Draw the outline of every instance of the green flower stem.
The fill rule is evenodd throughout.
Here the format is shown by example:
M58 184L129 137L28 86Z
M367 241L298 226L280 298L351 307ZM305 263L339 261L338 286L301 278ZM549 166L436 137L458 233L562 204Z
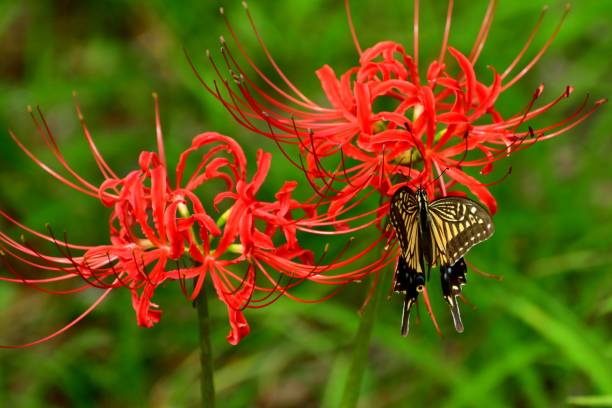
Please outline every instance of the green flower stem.
M201 370L201 385L202 407L211 408L215 408L215 396L213 376L213 359L210 339L211 333L211 328L206 292L202 289L195 301L195 306L197 310L201 357L200 358Z
M200 381L201 387L202 407L207 408L215 408L214 374L212 349L210 340L211 334L211 325L209 313L207 297L204 288L201 288L194 304L197 310L200 345L200 358L201 374ZM178 208L179 214L184 218L188 218L190 214L189 208L183 203L179 203ZM189 231L193 241L198 243L196 232L192 226ZM230 214L226 212L222 217L225 221ZM202 251L201 244L196 244L198 248Z
M380 276L371 283L375 285L374 292L362 316L353 347L352 359L340 406L342 408L354 408L357 404L359 397L362 380L369 360L369 347L378 304L384 290L383 276Z

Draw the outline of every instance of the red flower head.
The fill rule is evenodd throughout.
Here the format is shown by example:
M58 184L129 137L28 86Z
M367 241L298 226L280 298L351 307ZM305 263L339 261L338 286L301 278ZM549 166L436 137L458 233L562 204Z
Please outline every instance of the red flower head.
M256 28L247 6L243 3L255 36L282 84L275 84L251 59L221 9L222 13L238 53L233 52L226 41L221 37L223 63L229 69L231 80L227 80L218 65L208 56L218 80L209 86L192 65L194 71L207 91L220 101L239 124L250 130L274 140L288 159L303 172L317 194L321 216L312 218L304 230L324 234L349 234L376 224L385 239L392 239L391 229L385 229L382 222L389 214L389 198L404 185L424 188L429 199L451 195L466 195L457 187L464 186L494 214L498 204L485 183L463 170L467 167L477 167L484 176L492 170L494 162L536 142L558 136L581 123L605 101L600 100L589 106L587 98L575 112L562 121L542 127L531 126L534 119L544 114L573 92L569 85L561 95L548 102L539 105L545 86L540 85L522 110L509 115L500 111L500 97L536 64L555 38L569 9L542 48L517 71L538 31L544 15L544 10L515 59L503 70L490 67L485 79L477 75L476 65L492 24L496 1L491 0L472 48L468 53L449 46L453 0L449 1L446 22L440 50L436 59L424 65L419 56L419 0L414 0L413 44L411 53L396 42L382 41L364 50L360 45L351 19L349 1L345 0L349 26L358 56L355 65L341 74L326 64L316 72L327 100L326 104L318 104L307 97L290 81L272 57ZM357 279L388 264L386 260L341 275L344 281ZM374 211L363 212L359 205L373 193L380 194L380 204ZM462 262L445 266L457 288L465 282L456 276L466 264ZM396 269L396 276L411 272L404 258ZM299 160L292 159L287 149L288 144L299 148ZM240 62L244 60L255 73L252 77ZM422 289L429 311L432 319L426 289ZM268 92L257 84L262 81L272 90ZM397 257L400 249L385 251ZM459 313L449 301L455 319Z
M345 1L350 29L359 58L356 66L339 75L327 64L316 72L329 103L320 105L310 100L291 83L272 58L256 29L247 8L247 14L258 40L272 65L290 91L286 93L254 65L227 20L227 25L241 55L261 79L274 91L269 95L249 77L222 38L223 57L231 69L239 92L231 87L213 61L213 67L225 87L225 93L202 82L214 96L219 99L241 125L282 143L298 144L304 160L296 165L305 172L315 189L335 202L331 211L339 210L365 188L373 187L384 196L390 196L400 185L425 186L430 196L445 196L458 185L465 186L494 213L497 203L485 184L463 171L463 167L478 167L481 174L489 174L495 161L538 141L558 136L582 122L604 101L597 101L588 109L586 100L577 111L561 122L538 128L529 127L530 122L570 95L573 89L569 87L555 99L536 108L544 89L543 84L536 90L524 109L511 115L503 115L498 108L500 96L524 76L538 61L554 39L568 11L544 46L517 72L513 73L531 45L544 15L544 11L515 59L502 71L490 66L488 79L478 78L474 67L483 48L492 24L496 2L491 0L471 51L467 54L448 46L453 2L449 1L445 29L438 58L429 62L425 69L419 58L419 0L415 0L412 55L400 44L385 40L363 51L355 33L347 0ZM326 159L334 156L340 164L336 169L325 168ZM451 194L465 194L454 190Z
M113 288L123 287L130 290L138 324L149 328L160 320L161 310L152 300L155 291L166 279L179 281L187 297L193 300L199 295L207 278L212 283L219 298L227 307L231 329L227 339L233 345L250 332L243 311L247 307L262 307L286 292L291 285L282 285L266 269L265 265L302 279L313 277L312 254L299 246L296 234L297 226L291 215L296 211L313 211L290 196L296 184L288 181L276 195L275 202L260 201L256 196L267 175L270 165L270 155L261 151L257 153L257 172L250 181L247 177L247 160L240 146L231 138L212 131L195 136L190 147L181 154L176 170L174 185L169 179L157 106L155 98L158 151L140 153L139 167L122 178L117 176L99 153L77 107L84 133L104 180L99 186L87 181L76 173L64 159L42 115L43 126L32 116L42 136L67 174L62 175L38 159L11 133L18 146L48 173L65 184L99 200L112 210L109 221L111 243L92 247L72 244L58 240L52 232L41 234L19 223L1 210L0 215L30 234L54 244L61 253L59 257L41 252L25 241L21 243L0 232L0 250L7 269L16 276L0 278L5 281L24 283L45 291L45 284L82 278L87 284L56 293L69 293L95 287L106 289L99 299L77 319L51 335L27 345L33 345L51 338L77 323L102 301ZM12 265L11 258L50 276L38 277L25 277ZM193 290L187 290L185 280L194 280ZM256 280L259 271L265 278Z

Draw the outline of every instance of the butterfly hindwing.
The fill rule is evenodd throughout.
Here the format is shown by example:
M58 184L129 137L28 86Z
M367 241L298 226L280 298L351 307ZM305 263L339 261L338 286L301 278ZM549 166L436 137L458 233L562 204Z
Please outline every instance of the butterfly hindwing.
M393 291L404 293L404 299L401 329L401 335L406 336L409 330L409 321L410 311L425 283L424 273L420 260L422 258L419 237L418 201L414 192L407 187L402 187L392 197L390 208L390 220L400 243L401 251L396 267L393 283Z
M407 336L409 329L409 317L411 308L417 300L420 292L425 283L424 274L418 273L415 269L410 268L404 257L400 255L396 268L393 286L394 291L404 293L404 300L402 317L401 332L403 336Z
M456 298L461 295L461 287L466 284L466 278L467 266L463 258L461 258L452 265L445 265L441 266L441 284L443 297L449 305L456 331L460 333L463 332L464 328Z

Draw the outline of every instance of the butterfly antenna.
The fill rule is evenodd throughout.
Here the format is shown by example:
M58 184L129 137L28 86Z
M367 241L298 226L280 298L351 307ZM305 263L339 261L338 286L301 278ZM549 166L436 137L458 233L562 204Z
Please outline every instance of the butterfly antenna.
M456 163L454 167L459 168L460 168L464 160L466 159L468 151L468 138L469 132L467 129L465 133L464 132L465 147L463 155L460 160Z
M419 144L418 144L411 127L408 122L405 122L404 125L406 129L409 133L415 146L419 152L419 153L424 160L424 156L425 157L422 150L420 148Z
M412 168L413 158L413 150L412 148L410 152L409 169L409 179L410 177Z
M460 169L462 164L467 157L468 149L468 139L469 131L466 130L463 137L465 141L465 147L464 152L461 158L453 167ZM429 182L426 186L427 187L431 185L441 178L451 167L447 167L437 175L434 179ZM445 189L441 181L442 187L442 195L446 195ZM439 169L436 165L436 168L439 172Z
M384 143L382 147L381 164L381 169L379 181L379 186L382 186L383 184L387 179L385 176L385 172L386 168L385 163L385 145ZM382 199L383 198L381 194L381 201ZM390 177L389 179L388 178L390 184Z
M426 187L432 184L445 174L450 168L448 167L446 167L443 171L426 185Z

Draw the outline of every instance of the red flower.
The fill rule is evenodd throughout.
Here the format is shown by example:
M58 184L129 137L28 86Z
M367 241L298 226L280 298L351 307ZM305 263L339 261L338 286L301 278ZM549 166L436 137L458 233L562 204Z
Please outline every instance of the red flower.
M296 183L288 181L277 194L274 202L259 201L256 195L267 175L270 165L270 154L259 151L257 157L257 172L249 182L246 172L247 160L240 146L231 138L212 131L195 136L190 147L181 154L176 170L174 185L169 179L157 106L155 99L158 152L141 152L138 168L123 177L118 177L104 160L95 145L77 107L84 133L104 180L99 186L89 182L76 173L64 159L42 115L43 127L32 114L32 118L67 175L62 175L38 159L11 133L12 137L22 150L47 172L63 183L99 200L112 210L109 221L110 244L95 246L74 245L57 239L52 232L41 234L19 223L1 210L0 215L26 232L54 244L61 256L50 255L36 249L25 241L21 244L0 231L0 247L4 262L13 277L0 277L4 281L24 283L45 291L45 284L82 278L87 284L55 293L70 293L94 287L106 289L99 299L77 319L51 335L23 346L36 344L58 335L79 321L98 305L113 288L124 287L130 290L138 324L149 328L159 321L162 313L158 305L151 301L155 292L165 280L177 280L190 300L197 298L208 276L221 302L227 305L230 327L228 342L236 344L250 332L243 311L247 307L261 307L285 293L292 285L282 285L265 269L267 264L282 273L304 280L316 275L317 268L312 266L312 254L300 247L297 238L297 224L291 217L297 211L312 213L312 209L290 197ZM50 276L30 278L17 271L10 258ZM183 283L187 280L194 280L193 290L188 291ZM261 273L265 279L256 280L256 273ZM246 274L236 273L237 269L246 269ZM191 174L184 173L186 168L194 168Z
M496 2L491 1L471 51L467 55L448 45L453 4L450 0L440 55L429 63L425 72L419 62L419 1L415 0L413 52L409 54L401 44L384 41L362 51L348 12L349 27L359 56L358 65L339 75L327 64L316 72L329 103L320 105L307 98L284 74L273 59L256 29L247 8L247 14L255 34L271 64L290 91L286 93L254 65L225 16L226 22L239 52L254 71L273 91L269 94L256 85L222 38L223 56L236 74L237 93L212 62L226 92L202 82L207 90L222 102L239 124L281 143L299 144L304 161L293 163L305 172L318 193L334 201L330 211L338 211L366 188L372 187L387 197L400 186L392 182L392 176L401 175L405 180L400 183L426 187L430 196L445 196L458 185L465 186L494 213L497 203L485 184L464 172L462 167L478 167L481 174L489 174L495 161L536 142L558 136L584 121L604 100L597 101L588 108L586 100L573 114L560 122L539 128L529 126L530 122L570 95L573 89L569 86L561 96L539 107L534 107L543 94L543 84L538 88L524 109L512 115L503 115L498 108L498 98L525 75L541 57L555 37L568 11L544 46L516 73L512 74L527 52L544 16L544 10L515 60L501 72L490 66L490 80L478 79L474 68L491 28ZM341 164L335 169L325 168L322 162L329 157L340 158ZM467 155L471 150L480 153Z
M544 17L544 10L515 58L503 71L490 67L485 79L477 75L475 67L492 25L496 1L490 1L472 49L467 53L448 46L454 0L450 0L439 56L425 66L419 58L419 0L414 0L413 51L407 52L402 44L384 41L362 50L351 19L349 1L345 0L350 31L359 57L354 66L339 75L327 64L315 72L328 102L320 105L307 97L292 83L274 60L257 30L245 2L246 13L256 38L281 82L277 85L254 63L221 10L237 52L231 50L225 39L221 38L223 61L232 76L228 81L210 56L211 65L218 79L210 86L192 65L194 71L207 91L220 101L238 123L249 130L273 139L290 162L304 173L317 195L318 214L300 222L300 230L318 234L345 235L376 225L380 232L375 244L392 238L393 232L382 225L389 212L389 199L400 186L424 187L430 197L467 194L457 188L464 186L494 214L498 204L485 183L463 170L475 166L483 176L491 172L494 162L539 141L555 137L577 126L596 110L606 100L599 100L589 106L587 97L575 112L560 122L541 127L529 126L573 92L569 85L560 96L539 105L545 86L540 85L522 110L509 115L500 110L500 97L536 64L555 38L569 9L545 44L520 69L516 69L526 55ZM311 279L321 282L345 283L356 280L385 266L398 257L398 248L387 247L384 258L364 267L329 276L321 274ZM378 208L364 213L361 204L373 194L381 196ZM371 246L346 262L338 261L330 270L354 267L353 262L375 247ZM299 147L299 160L292 159L286 148L287 144ZM425 290L424 297L429 313L437 326ZM259 87L263 81L270 90Z

